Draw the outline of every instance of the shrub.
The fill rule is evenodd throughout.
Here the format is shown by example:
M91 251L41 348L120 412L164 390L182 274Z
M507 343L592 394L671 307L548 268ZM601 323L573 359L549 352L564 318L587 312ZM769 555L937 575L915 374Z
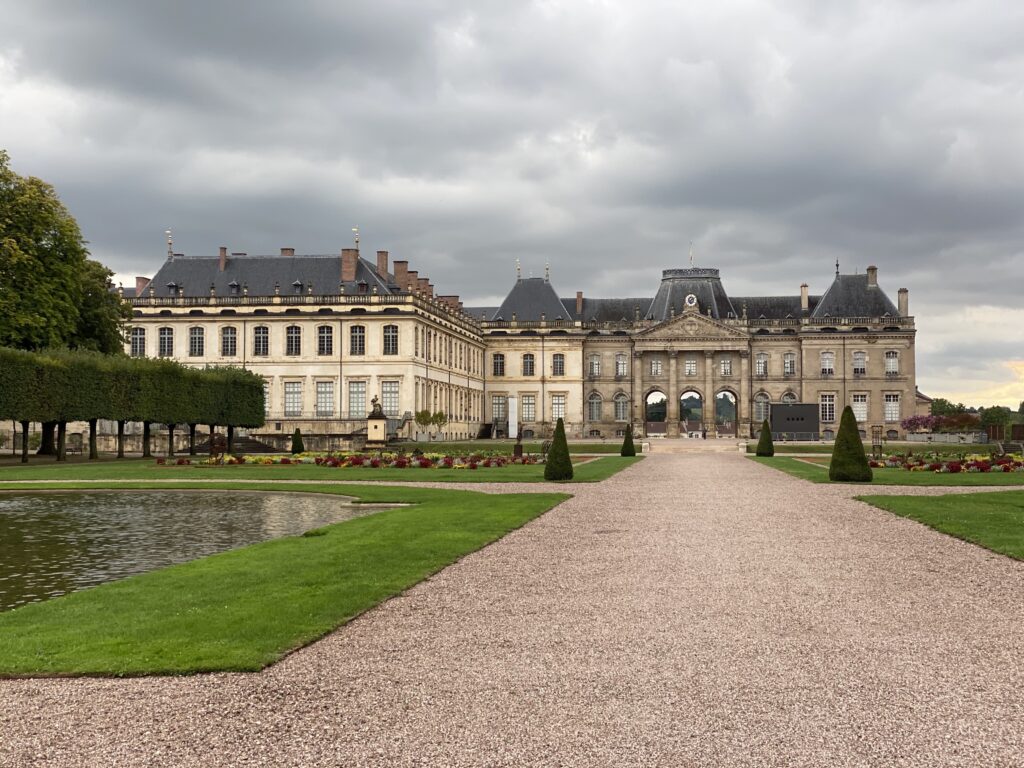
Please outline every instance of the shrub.
M620 456L625 457L632 457L636 456L636 452L632 432L632 424L628 423L626 427L622 447L620 452Z
M843 410L833 449L829 472L829 480L844 482L871 482L873 474L868 462L852 408L849 404Z
M292 438L291 451L292 454L300 454L305 452L302 436L299 428L295 428Z
M766 418L762 424L759 438L756 450L756 456L761 457L770 457L774 456L774 448L770 426Z
M559 418L556 424L555 433L547 457L544 474L545 481L558 481L569 480L573 478L573 470L565 433L563 419Z

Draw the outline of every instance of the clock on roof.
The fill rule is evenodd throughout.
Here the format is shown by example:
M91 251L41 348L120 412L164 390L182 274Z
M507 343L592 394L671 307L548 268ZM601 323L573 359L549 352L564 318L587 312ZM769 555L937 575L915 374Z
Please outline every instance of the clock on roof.
M697 306L697 297L692 293L685 296L685 303L687 307L693 307Z

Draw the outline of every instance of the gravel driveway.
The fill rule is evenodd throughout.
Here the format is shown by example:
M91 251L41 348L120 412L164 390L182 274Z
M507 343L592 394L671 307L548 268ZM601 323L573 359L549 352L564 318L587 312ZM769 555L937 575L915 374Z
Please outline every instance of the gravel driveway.
M573 486L574 499L261 674L127 680L0 680L0 766L256 766L521 766L1024 766L1024 565L848 499L849 492L806 483L732 454L654 455L603 483Z

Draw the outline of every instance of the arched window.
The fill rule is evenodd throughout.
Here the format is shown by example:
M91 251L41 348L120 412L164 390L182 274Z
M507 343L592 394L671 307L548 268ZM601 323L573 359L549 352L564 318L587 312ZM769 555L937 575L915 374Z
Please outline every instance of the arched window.
M614 416L616 421L628 421L629 399L624 393L617 393L613 399L614 407Z
M535 375L535 356L531 353L523 354L522 361L522 376L531 376L531 377Z
M616 378L625 378L628 374L628 359L627 355L623 353L620 353L615 355L615 374Z
M861 376L866 375L866 364L867 356L865 352L861 351L854 351L852 357L853 374L856 376Z
M350 355L359 356L365 355L365 343L366 337L365 326L359 325L355 325L350 328Z
M755 375L760 376L767 376L768 372L768 355L765 353L757 353L755 360Z
M552 369L552 376L565 376L565 355L560 353L553 354Z
M600 355L596 354L591 354L588 359L588 375L595 378L601 376L601 362Z
M233 326L226 326L221 331L221 355L225 357L233 357L237 355L237 329Z
M785 392L781 398L781 402L786 405L791 405L797 403L797 396L792 392Z
M383 355L398 355L399 341L399 333L397 325L385 325L383 329Z
M317 354L323 356L329 356L333 355L333 327L326 325L318 326L317 333Z
M770 398L768 394L761 392L754 396L753 405L754 405L753 416L756 426L769 418L770 406Z
M820 368L822 376L832 376L835 372L835 353L830 351L820 353Z
M301 354L301 327L293 325L286 328L286 343L285 354L288 356L297 356Z
M587 407L588 405L588 421L600 421L602 417L602 398L600 394L595 392L588 397Z
M254 328L253 345L253 356L265 357L269 355L269 328L266 326L258 326Z
M174 353L174 332L173 328L167 327L161 327L158 332L158 355L161 357L173 357Z
M492 357L492 375L496 377L500 377L505 375L505 355L500 353L495 353Z
M895 376L899 375L900 368L899 361L899 352L894 350L885 351L885 372L887 376Z
M130 340L131 344L130 349L130 355L133 357L144 357L146 352L146 329L139 327L131 329Z
M205 333L203 327L191 327L189 330L189 357L202 357L205 352Z

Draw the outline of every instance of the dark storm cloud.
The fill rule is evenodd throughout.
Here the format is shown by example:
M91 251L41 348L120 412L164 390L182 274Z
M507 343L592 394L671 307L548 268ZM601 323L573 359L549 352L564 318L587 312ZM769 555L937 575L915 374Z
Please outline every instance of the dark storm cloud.
M301 252L332 252L350 243L352 225L360 225L367 248L389 248L449 291L483 301L507 292L516 258L537 275L548 261L562 294L654 295L661 268L685 263L691 238L698 262L721 267L727 290L736 295L794 293L805 280L817 294L826 290L838 258L845 272L877 263L885 290L908 286L920 330L919 381L935 393L968 370L984 371L991 390L1006 383L1002 362L1023 356L998 342L1024 282L1024 62L1019 53L1024 10L993 0L972 3L756 1L693 4L590 2L463 2L136 3L123 1L86 4L66 2L7 3L0 29L0 145L10 150L15 169L51 180L79 220L95 254L121 274L152 273L163 257L162 232L173 226L178 251L213 254L219 245L258 254L289 245ZM969 342L980 333L994 345Z

